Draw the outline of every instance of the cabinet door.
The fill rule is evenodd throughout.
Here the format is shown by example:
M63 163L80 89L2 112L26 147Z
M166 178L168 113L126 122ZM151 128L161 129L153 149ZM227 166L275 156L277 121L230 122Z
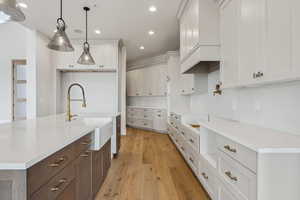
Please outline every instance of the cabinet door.
M75 196L76 187L75 180L73 180L67 187L59 196L56 200L72 200L76 199Z
M278 0L266 0L266 60L266 64L267 68L264 74L266 79L272 81L287 78L291 71L291 24L291 4L292 0L284 0L286 1ZM299 21L298 17L295 21Z
M166 66L158 66L157 69L157 78L156 80L158 84L157 85L156 92L158 96L165 96L167 93L167 70Z
M240 62L239 65L240 69L239 71L241 84L248 84L255 83L262 80L262 76L261 78L254 77L256 73L260 72L265 73L265 61L264 41L265 36L264 32L265 26L264 8L265 10L264 1L258 0L240 0L240 16L239 39L239 50L240 54L239 58Z
M91 152L87 151L80 154L76 161L76 200L91 200L92 198L92 184L91 186L92 180L92 159Z
M238 45L238 31L239 9L239 0L227 0L220 9L220 13L221 21L220 19L221 39L221 80L224 88L234 86L238 84Z
M292 71L290 76L294 78L295 77L299 78L300 76L300 19L300 11L299 13L300 1L298 0L292 0L292 6L291 4L292 10L292 53Z
M189 11L191 13L190 17L191 17L190 21L191 25L192 36L191 49L194 49L199 43L199 0L192 0L191 3L191 5Z
M103 182L103 149L98 150L100 151L96 151L92 152L92 189L93 197L95 197L101 186Z
M195 91L194 84L194 74L182 74L181 77L181 94L183 94L184 95L193 93Z
M113 43L107 43L103 44L95 45L91 46L91 53L94 58L95 61L98 66L100 65L104 67L105 68L117 68L117 59L118 61L117 54L117 48L115 44Z

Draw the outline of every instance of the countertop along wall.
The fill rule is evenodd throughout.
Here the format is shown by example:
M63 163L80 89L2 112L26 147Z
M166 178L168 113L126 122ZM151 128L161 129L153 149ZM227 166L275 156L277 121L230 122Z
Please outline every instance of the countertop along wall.
M300 113L300 88L300 82L295 82L276 84L259 87L247 88L231 89L223 90L223 94L220 96L213 96L212 94L215 84L219 78L219 70L208 74L208 82L209 92L205 94L191 96L191 107L194 114L204 114L209 113L216 116L228 119L236 120L268 128L279 130L290 133L300 134L300 119L298 114Z

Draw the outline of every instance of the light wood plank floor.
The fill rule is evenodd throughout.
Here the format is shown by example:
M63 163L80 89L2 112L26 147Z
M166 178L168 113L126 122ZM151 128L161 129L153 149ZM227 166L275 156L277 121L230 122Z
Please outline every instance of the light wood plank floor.
M136 129L128 128L127 135L122 137L122 146L118 158L113 160L109 173L101 189L97 195L96 200L209 200L209 198L198 181L197 180L167 135L153 133Z

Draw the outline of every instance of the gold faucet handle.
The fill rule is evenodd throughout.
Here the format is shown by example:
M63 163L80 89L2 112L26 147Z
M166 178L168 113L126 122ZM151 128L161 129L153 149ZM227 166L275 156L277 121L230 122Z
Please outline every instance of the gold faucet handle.
M85 107L87 106L85 102L83 102L82 105L83 108L87 108Z

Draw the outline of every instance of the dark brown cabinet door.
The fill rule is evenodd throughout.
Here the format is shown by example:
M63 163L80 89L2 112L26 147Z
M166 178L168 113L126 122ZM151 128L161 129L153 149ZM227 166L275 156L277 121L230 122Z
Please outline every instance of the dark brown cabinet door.
M69 185L56 200L73 200L77 199L75 197L76 194L75 193L76 189L75 188L76 186L75 181L72 181Z
M115 157L119 152L121 145L121 116L117 116L116 121L116 141L117 145L116 143L117 149L117 154L116 152Z
M81 153L79 157L77 158L76 163L76 200L91 200L92 198L92 154L90 151L86 151L82 153Z
M92 189L93 197L95 198L96 195L102 185L103 181L104 181L103 174L103 148L98 151L94 151L92 154L92 174Z
M104 161L103 159L103 169L104 179L105 179L108 173L108 171L111 165L111 140L110 140L105 144L104 148L103 157Z

